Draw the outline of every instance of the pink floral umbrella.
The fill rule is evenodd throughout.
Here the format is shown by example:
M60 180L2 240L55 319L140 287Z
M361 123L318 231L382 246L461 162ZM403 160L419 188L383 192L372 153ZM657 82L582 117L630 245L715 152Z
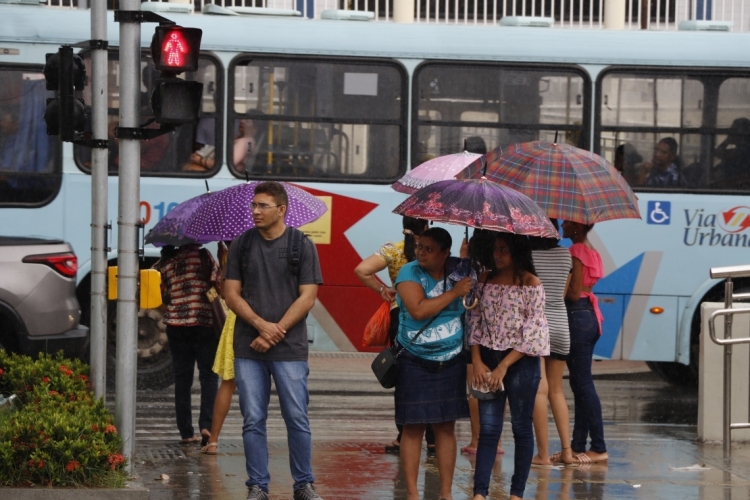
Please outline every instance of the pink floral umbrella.
M465 151L464 152L441 156L427 161L413 169L392 185L393 189L399 192L407 194L412 194L425 187L439 181L452 179L460 172L482 155Z
M456 225L533 236L560 238L558 233L543 210L528 197L513 189L482 178L478 179L462 180L453 179L436 182L412 195L392 211L396 214Z

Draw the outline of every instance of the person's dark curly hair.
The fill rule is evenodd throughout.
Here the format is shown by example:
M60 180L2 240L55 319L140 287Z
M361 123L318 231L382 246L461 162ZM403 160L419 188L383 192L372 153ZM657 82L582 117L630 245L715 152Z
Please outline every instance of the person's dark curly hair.
M497 272L494 259L494 247L496 239L501 239L508 245L513 263L513 275L514 281L522 283L526 272L537 275L533 262L530 243L526 236L511 233L484 231L478 234L476 230L471 240L475 240L474 245L470 242L469 247L470 255L473 261L480 263L483 267L489 270L488 280L493 278Z
M420 236L427 226L427 221L409 216L403 216L402 223L404 238L404 253L408 263L416 260L415 247L415 238Z

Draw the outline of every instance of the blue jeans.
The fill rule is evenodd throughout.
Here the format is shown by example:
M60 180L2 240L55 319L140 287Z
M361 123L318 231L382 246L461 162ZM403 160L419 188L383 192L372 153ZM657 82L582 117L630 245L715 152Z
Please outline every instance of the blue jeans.
M235 358L235 375L240 398L240 407L243 418L243 440L248 478L245 484L249 487L256 485L267 493L271 475L268 470L268 450L266 425L271 388L271 377L273 377L279 399L282 415L287 427L290 468L295 490L315 481L312 471L311 462L312 447L309 420L307 415L309 400L307 381L309 370L307 361L262 361L244 358Z
M186 327L173 326L167 325L166 332L173 362L176 420L180 434L183 439L190 438L196 435L192 424L191 393L194 376L194 369L197 362L201 391L201 397L199 419L199 429L211 430L214 403L218 389L218 375L213 372L212 368L218 344L213 328L200 326Z
M497 453L497 447L503 427L503 411L507 397L511 412L511 421L515 444L514 471L511 481L510 495L523 496L534 453L533 412L537 390L541 379L540 362L538 357L525 356L510 366L503 381L505 389L501 396L493 400L479 400L480 428L474 479L474 493L487 497L491 475ZM492 371L511 350L496 351L480 346L481 360Z
M599 326L592 306L588 298L583 298L576 302L566 301L571 340L570 351L567 360L570 386L574 395L574 426L572 434L571 446L573 453L581 453L586 451L587 438L591 438L591 450L597 453L606 453L606 446L604 440L601 404L594 385L591 368L595 344L600 339Z

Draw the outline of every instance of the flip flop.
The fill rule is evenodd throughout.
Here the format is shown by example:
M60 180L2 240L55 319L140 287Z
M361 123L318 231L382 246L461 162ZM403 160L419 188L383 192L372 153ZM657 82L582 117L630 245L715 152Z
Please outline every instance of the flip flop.
M201 440L201 438L197 436L193 436L189 438L184 438L180 440L180 443L185 445L194 443L202 441Z
M202 454L213 455L217 455L218 449L218 442L209 442L204 446L202 447L200 451ZM213 448L213 451L210 450L210 448Z
M505 450L501 448L499 448L496 453L497 455L501 455L505 454Z
M470 448L467 446L461 448L461 454L470 455L476 455L478 450Z
M200 437L201 445L202 447L207 445L211 436L210 432L208 430L204 429L202 430L201 431L201 439Z
M400 444L393 442L393 441L386 445L385 444L385 449L386 453L396 453L396 454L400 453Z
M602 458L593 459L588 455L585 452L575 455L575 459L579 464L583 464L602 463L608 461L608 455Z

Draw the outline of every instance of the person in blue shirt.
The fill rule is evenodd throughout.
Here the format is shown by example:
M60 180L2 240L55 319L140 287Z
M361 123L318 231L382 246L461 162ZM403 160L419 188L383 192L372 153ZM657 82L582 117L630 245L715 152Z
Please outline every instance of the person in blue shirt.
M650 173L646 181L646 186L651 187L677 187L685 185L684 179L680 176L678 165L679 161L677 154L677 143L675 139L671 137L665 137L658 142L653 155L652 161L643 167L650 167Z
M404 471L408 500L419 500L417 481L422 442L427 424L432 424L436 442L436 452L442 499L452 500L451 491L457 451L454 421L470 416L466 392L466 359L463 355L464 335L462 316L465 310L461 299L471 290L472 282L470 276L455 282L449 278L448 262L452 240L446 229L434 227L423 232L416 247L416 259L402 267L396 280L397 300L401 313L397 344L405 348L399 357L396 391L397 408L396 423L403 425L400 453Z

